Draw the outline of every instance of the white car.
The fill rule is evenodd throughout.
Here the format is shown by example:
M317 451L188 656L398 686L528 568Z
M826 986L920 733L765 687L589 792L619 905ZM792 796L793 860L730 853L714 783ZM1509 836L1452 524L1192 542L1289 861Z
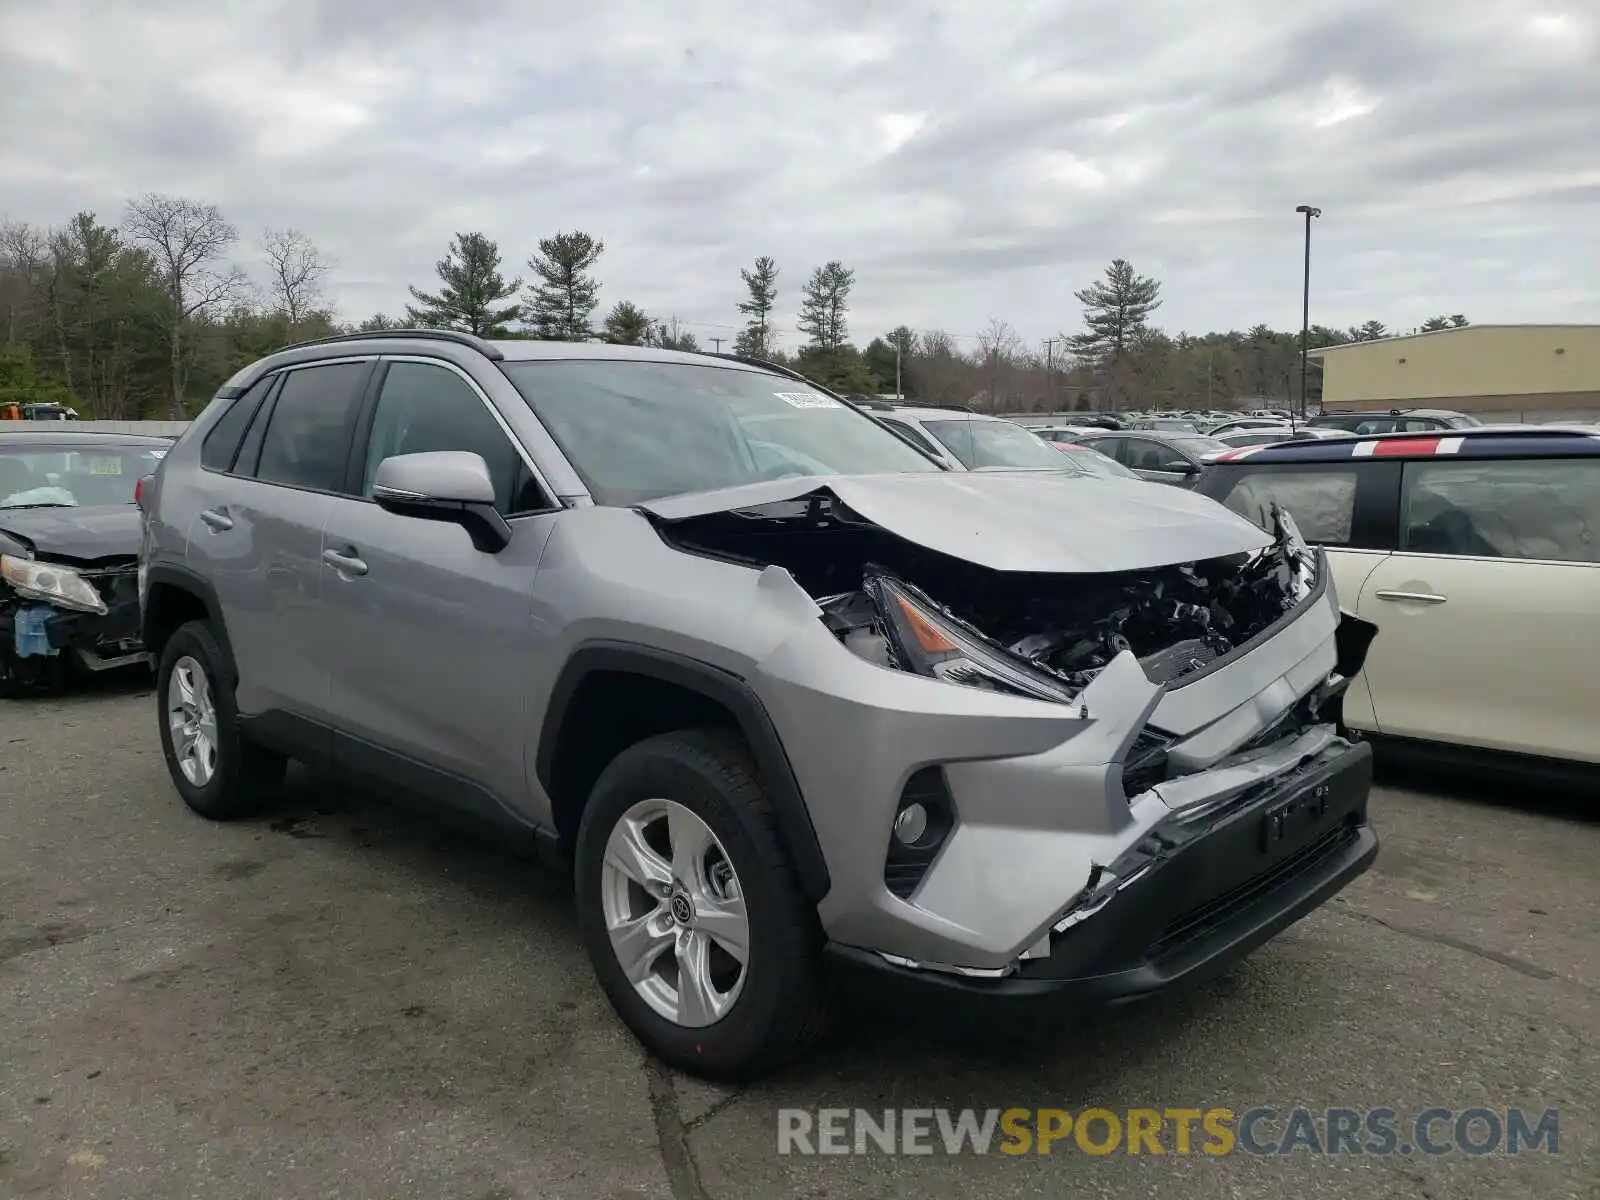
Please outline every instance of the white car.
M1600 674L1593 649L1600 630L1600 430L1484 428L1330 439L1233 449L1211 462L1198 490L1261 524L1275 503L1287 510L1307 539L1326 548L1340 602L1347 611L1382 628L1382 638L1345 698L1346 722L1397 750L1540 773L1578 774L1600 781Z
M911 443L955 470L1047 470L1083 472L1070 458L1059 453L1040 434L1010 420L960 409L902 406L887 409L874 406L872 415Z

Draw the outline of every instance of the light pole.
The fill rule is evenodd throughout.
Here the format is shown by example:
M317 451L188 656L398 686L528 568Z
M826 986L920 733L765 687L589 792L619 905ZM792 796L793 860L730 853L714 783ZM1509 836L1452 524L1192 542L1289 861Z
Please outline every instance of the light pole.
M1307 205L1298 205L1295 211L1305 215L1304 271L1303 278L1303 309L1301 347L1301 378L1300 417L1303 422L1307 416L1308 347L1309 331L1309 279L1311 244L1311 227L1312 219L1321 215L1321 209Z

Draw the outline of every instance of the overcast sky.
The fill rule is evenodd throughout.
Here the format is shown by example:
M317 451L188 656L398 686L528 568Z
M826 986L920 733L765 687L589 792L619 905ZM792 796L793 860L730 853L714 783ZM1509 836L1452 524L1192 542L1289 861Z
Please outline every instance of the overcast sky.
M593 0L579 5L490 0L0 0L0 217L57 224L82 208L118 220L126 197L153 189L218 203L242 232L236 262L257 271L262 226L297 226L339 261L327 290L345 318L401 310L408 282L427 285L453 231L487 232L517 275L540 236L577 227L604 240L602 306L626 297L707 337L733 335L742 266L761 253L777 258L787 347L801 283L815 265L835 257L857 270L850 331L859 343L900 322L970 335L1000 316L1031 341L1081 327L1073 295L1118 255L1164 283L1159 323L1170 330L1299 325L1303 227L1296 204L1321 206L1313 241L1312 320L1344 326L1375 317L1400 330L1437 313L1465 312L1475 323L1600 320L1600 0L1207 0L969 0L895 4L866 0Z

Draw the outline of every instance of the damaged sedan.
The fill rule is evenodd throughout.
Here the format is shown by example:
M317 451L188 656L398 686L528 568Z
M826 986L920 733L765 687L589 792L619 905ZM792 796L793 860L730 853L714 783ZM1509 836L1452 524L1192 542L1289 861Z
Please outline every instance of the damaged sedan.
M162 438L87 432L28 431L0 432L0 696L17 696L58 687L72 672L97 672L147 663L138 631L137 558L141 525L134 495L139 479L154 472L171 442Z
M830 970L1001 997L1119 1004L1216 971L1317 907L1367 868L1378 849L1367 815L1371 754L1343 725L1341 699L1377 631L1342 614L1325 561L1281 511L1267 530L1190 491L1071 471L950 471L874 417L779 366L657 348L481 339L438 331L390 331L296 346L236 375L165 460L145 501L143 635L157 661L160 733L176 791L199 814L220 819L260 811L289 757L323 761L540 842L573 862L578 927L613 1008L653 1054L675 1067L718 1079L751 1078L796 1055L825 1024Z

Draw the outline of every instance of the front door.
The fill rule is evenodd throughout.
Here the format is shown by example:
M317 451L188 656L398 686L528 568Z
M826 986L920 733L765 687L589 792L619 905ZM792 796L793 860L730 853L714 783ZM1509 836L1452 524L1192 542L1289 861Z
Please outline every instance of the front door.
M534 574L557 513L534 482L531 467L476 386L452 367L436 361L396 359L385 362L373 404L366 415L353 492L333 501L325 528L322 596L327 623L331 700L344 734L334 752L347 766L378 776L420 767L413 779L396 779L471 810L516 803L525 790L525 662ZM368 499L379 462L393 455L439 450L473 451L483 457L496 484L497 507L513 527L512 542L496 554L477 550L457 525L394 515Z
M1134 436L1125 438L1119 452L1120 461L1146 480L1186 487L1192 487L1199 473L1186 457L1174 449L1158 441Z

